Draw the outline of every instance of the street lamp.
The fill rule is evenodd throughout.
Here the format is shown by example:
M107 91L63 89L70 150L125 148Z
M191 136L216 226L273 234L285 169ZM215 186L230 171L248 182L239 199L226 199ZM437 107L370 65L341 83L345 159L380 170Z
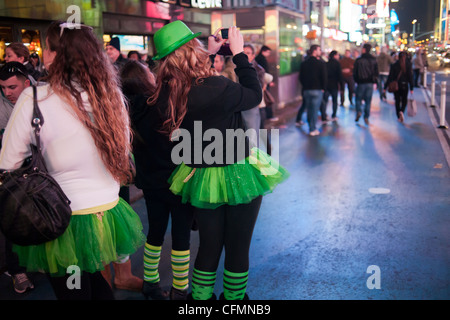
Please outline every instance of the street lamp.
M417 19L415 19L412 21L413 27L413 45L415 42L415 25L417 21Z

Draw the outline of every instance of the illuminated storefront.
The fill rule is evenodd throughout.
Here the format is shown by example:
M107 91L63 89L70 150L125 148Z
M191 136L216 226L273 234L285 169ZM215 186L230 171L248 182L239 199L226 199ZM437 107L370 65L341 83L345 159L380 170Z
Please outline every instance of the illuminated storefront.
M2 64L5 47L12 42L22 42L27 45L31 52L36 52L42 57L42 44L45 38L45 32L50 22L56 20L67 20L73 12L68 8L73 7L79 8L80 22L93 27L98 37L106 42L113 36L119 36L123 45L123 53L133 50L153 55L152 35L159 29L170 21L183 20L195 32L201 32L204 39L208 36L211 28L211 10L221 7L221 0L170 0L166 1L130 0L48 0L19 1L0 1L0 64Z
M226 28L235 25L239 27L244 37L244 41L254 45L257 53L264 44L273 50L268 60L270 71L274 78L275 86L271 91L278 102L278 107L282 107L287 103L294 101L300 97L300 90L298 80L298 72L302 58L309 44L303 36L302 29L305 22L305 13L307 6L307 1L270 1L281 5L264 5L264 1L239 1L226 0L221 3L224 9L213 11L211 15L211 33L221 27Z

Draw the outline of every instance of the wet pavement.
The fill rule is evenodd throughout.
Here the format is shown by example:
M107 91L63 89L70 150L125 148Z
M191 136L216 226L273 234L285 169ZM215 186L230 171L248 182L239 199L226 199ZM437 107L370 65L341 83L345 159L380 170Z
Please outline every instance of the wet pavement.
M293 123L298 106L288 106L277 114L281 119L273 125L280 130L279 159L292 175L271 194L264 197L252 240L248 294L254 300L448 300L450 296L450 173L446 140L438 137L443 134L435 127L424 90L415 90L418 112L414 118L405 117L404 125L397 122L392 95L388 94L388 101L381 103L375 91L369 127L362 119L356 124L354 106L338 107L338 121L320 126L321 135L314 137L308 136L307 124L299 128ZM51 300L55 298L45 277L41 274L30 274L36 287L26 294L15 294L10 278L3 273L0 277L0 300ZM163 286L169 289L171 284L170 253L170 226L163 249L160 271ZM115 295L118 300L144 300L143 294L115 289ZM131 257L134 273L140 277L143 273L142 261L143 247ZM146 232L147 224L145 203L141 197L132 205L141 218ZM195 258L198 244L198 232L192 231L191 247L192 263ZM222 261L217 274L215 292L218 296L222 291ZM328 115L331 111L331 100L328 106Z

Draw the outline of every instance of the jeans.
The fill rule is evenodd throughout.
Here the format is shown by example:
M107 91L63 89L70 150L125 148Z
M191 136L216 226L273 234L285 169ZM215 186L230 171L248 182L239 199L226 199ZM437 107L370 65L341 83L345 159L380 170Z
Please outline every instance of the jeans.
M303 96L305 107L306 105L307 113L307 117L310 131L312 131L316 130L316 123L317 119L318 111L321 105L323 96L323 91L321 90L304 90Z
M326 115L326 111L329 97L331 94L332 100L332 118L336 117L337 110L338 104L338 89L332 89L330 90L326 90L323 95L323 100L321 106L321 110L322 120L326 120L327 116Z
M355 102L356 112L359 113L362 111L361 106L362 100L366 101L365 102L364 113L364 119L368 119L370 115L371 102L373 93L373 83L363 83L357 85Z
M246 126L246 130L250 129L254 129L249 131L249 139L251 147L257 147L259 144L259 131L261 124L261 118L260 111L258 106L255 107L249 110L242 111L241 114Z
M383 89L384 91L384 86L387 80L388 76L388 75L383 74L379 74L378 79L378 85L377 83L379 94L380 94L380 98L381 100L384 96Z

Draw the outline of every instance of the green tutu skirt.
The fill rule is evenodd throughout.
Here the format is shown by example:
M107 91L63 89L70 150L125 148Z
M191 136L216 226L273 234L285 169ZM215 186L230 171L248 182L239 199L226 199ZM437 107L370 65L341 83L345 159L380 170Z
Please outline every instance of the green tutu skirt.
M249 157L237 163L222 167L193 168L188 166L183 163L176 168L169 179L170 189L173 193L182 197L182 203L190 202L195 207L207 209L214 209L224 204L235 205L248 203L260 195L265 195L272 192L277 185L285 180L290 176L287 170L282 167L270 156L257 148L253 148Z
M66 275L67 267L74 265L80 268L80 270L92 273L98 271L103 270L105 265L118 260L118 255L130 255L145 243L146 237L142 232L143 227L139 217L127 202L121 198L114 208L104 211L102 215L96 214L72 215L69 226L61 236L54 240L39 245L29 246L22 246L14 245L13 250L19 255L19 263L26 268L28 272L45 272L55 276L61 276Z

